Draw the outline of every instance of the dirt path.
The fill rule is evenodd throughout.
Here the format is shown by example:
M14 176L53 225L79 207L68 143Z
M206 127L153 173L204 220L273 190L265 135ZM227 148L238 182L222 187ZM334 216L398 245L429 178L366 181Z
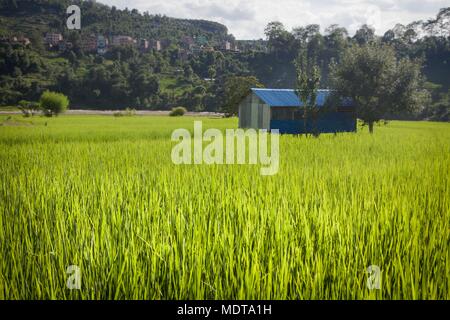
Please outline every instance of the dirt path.
M106 115L111 116L115 113L120 111L114 110L68 110L64 115ZM143 116L168 116L170 112L168 111L136 111L136 115ZM214 117L221 117L224 115L220 113L204 112L188 112L185 116ZM12 115L21 114L21 111L0 111L0 114Z

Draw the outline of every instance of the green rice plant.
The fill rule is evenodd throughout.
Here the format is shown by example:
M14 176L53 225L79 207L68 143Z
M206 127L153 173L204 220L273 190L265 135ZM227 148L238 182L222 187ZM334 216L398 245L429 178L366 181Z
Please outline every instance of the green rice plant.
M259 167L250 165L176 166L171 162L171 134L174 129L186 128L192 131L194 121L202 120L205 128L237 128L237 119L145 117L62 116L57 118L36 118L30 126L0 126L0 299L361 299L449 299L450 267L449 261L450 181L450 127L448 123L394 122L379 128L372 137L365 130L354 134L323 135L318 138L284 136L280 138L280 170L276 176L260 176ZM368 290L366 269L373 264L381 268L381 290ZM81 290L69 290L66 285L69 265L78 265L81 271Z

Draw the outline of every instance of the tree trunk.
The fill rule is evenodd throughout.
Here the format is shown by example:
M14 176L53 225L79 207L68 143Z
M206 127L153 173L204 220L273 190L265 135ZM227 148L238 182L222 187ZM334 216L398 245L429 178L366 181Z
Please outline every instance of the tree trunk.
M307 116L308 116L307 114L306 107L304 107L304 116L303 114L304 122L303 120L304 124L304 128L303 126L305 136L308 137L307 124Z
M315 117L313 115L312 124L312 136L316 138L318 137L318 135L316 121Z
M318 123L318 116L317 111L316 109L313 115L313 129L314 137L317 138L321 135L320 134L318 128L317 121Z
M370 134L373 134L374 130L374 122L369 122L368 127L369 125L369 130Z

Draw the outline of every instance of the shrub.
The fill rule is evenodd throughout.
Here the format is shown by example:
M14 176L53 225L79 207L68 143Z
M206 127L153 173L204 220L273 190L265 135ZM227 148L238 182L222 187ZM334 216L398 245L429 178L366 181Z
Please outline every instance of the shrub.
M34 115L35 113L39 108L39 103L30 101L22 100L18 102L18 107L21 111L24 117L30 117Z
M131 108L126 108L125 111L125 115L128 116L135 116L136 114L136 110Z
M68 107L69 103L69 99L63 94L49 91L45 91L41 96L40 101L40 105L44 112L45 116L50 116L57 115L66 111Z
M135 109L127 108L123 111L119 111L114 113L113 115L116 117L120 117L129 116L129 117L134 116L136 115L136 111Z
M174 117L186 115L184 114L187 112L186 108L182 107L176 107L175 109L174 107L170 113L170 116Z

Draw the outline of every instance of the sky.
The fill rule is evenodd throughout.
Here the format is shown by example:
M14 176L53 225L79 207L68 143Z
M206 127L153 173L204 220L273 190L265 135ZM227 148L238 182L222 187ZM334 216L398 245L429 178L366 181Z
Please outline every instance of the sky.
M147 11L151 14L161 14L176 18L199 19L211 20L224 24L237 39L257 39L264 38L264 28L271 21L281 21L289 32L293 27L311 24L320 24L322 32L330 24L338 24L346 28L351 35L363 24L368 24L375 28L377 34L383 35L385 31L394 27L396 23L406 24L418 20L426 20L435 17L439 9L450 6L450 0L381 0L375 1L361 0L212 0L100 0L99 2L120 8L137 9L141 12Z

